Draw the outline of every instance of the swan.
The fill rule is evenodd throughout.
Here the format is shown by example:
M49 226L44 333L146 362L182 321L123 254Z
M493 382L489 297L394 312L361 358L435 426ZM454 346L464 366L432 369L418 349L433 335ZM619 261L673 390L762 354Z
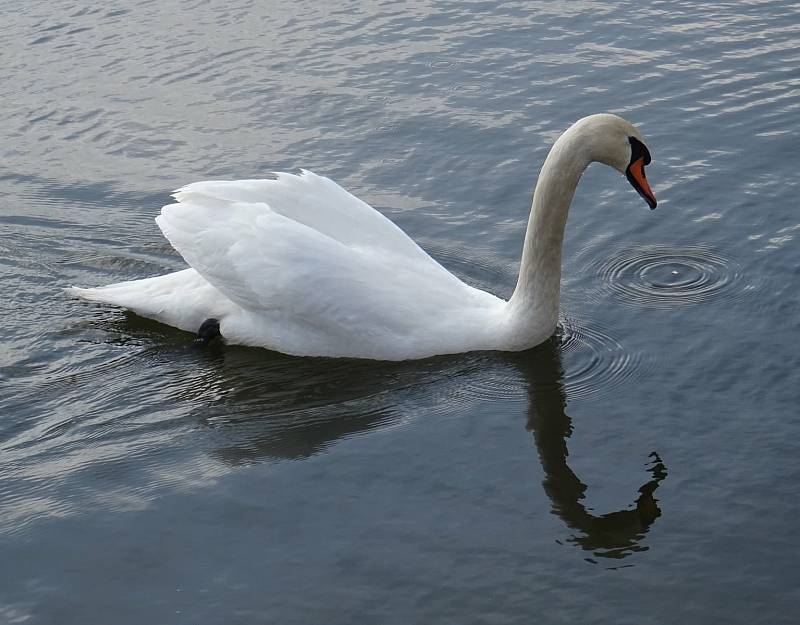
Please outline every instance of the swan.
M558 321L563 233L571 201L582 173L595 160L622 172L652 209L657 205L643 168L652 161L641 134L631 123L613 114L596 114L578 120L557 139L544 162L535 188L516 287L508 301L464 283L432 258L392 221L327 178L302 169L300 175L277 173L274 179L195 182L174 192L175 203L164 206L155 221L165 236L190 266L182 271L95 288L68 288L71 296L126 308L138 314L196 334L202 344L219 335L228 343L261 347L296 356L349 357L383 360L403 360L480 350L521 351L543 342L554 333Z

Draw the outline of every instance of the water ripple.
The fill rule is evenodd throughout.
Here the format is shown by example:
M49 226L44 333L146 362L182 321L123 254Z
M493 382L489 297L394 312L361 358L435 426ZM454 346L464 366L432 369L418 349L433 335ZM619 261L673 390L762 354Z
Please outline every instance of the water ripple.
M615 296L619 301L628 306L664 309L701 303L716 298L737 299L755 286L745 284L741 279L740 267L736 261L706 247L694 246L677 248L669 246L642 246L623 250L610 256L595 269L602 279L601 286L592 295L595 300L601 300L608 294Z
M650 369L653 363L641 354L630 351L604 328L594 323L589 323L569 317L563 317L558 330L558 336L564 358L564 382L569 399L583 398L607 393L630 379L643 375Z
M524 412L531 398L525 355L471 354L398 364L298 359L228 346L197 352L189 335L103 307L87 307L61 295L68 284L94 285L153 275L185 266L152 222L171 189L197 179L261 177L270 170L308 167L333 178L389 215L440 262L470 284L507 298L513 288L533 181L550 145L572 121L592 112L621 112L641 126L654 156L652 179L665 210L651 215L575 208L565 250L587 250L565 271L564 297L600 303L562 319L559 334L566 400L585 399L629 414L619 429L657 439L680 431L671 455L708 459L710 441L689 417L737 402L743 414L793 414L794 362L798 225L793 159L800 99L799 5L785 2L709 3L417 3L401 7L385 2L331 7L241 0L163 3L149 1L114 10L26 1L4 15L0 35L5 55L0 222L0 312L4 321L0 358L1 530L20 531L41 520L138 509L222 474L255 482L239 504L269 501L284 480L317 471L322 491L336 497L341 486L361 495L314 507L324 531L358 526L352 504L360 499L381 515L380 491L414 514L404 519L401 541L416 541L428 555L429 527L456 527L465 546L491 535L466 506L484 479L479 505L508 536L550 541L551 528L528 516L529 476L509 480L521 419L497 419L498 447L446 495L430 486L460 460L449 436L460 431L442 416ZM792 528L770 501L738 497L755 512L739 518L724 505L708 505L708 495L724 494L731 467L742 466L740 451L769 449L768 419L714 434L717 463L702 461L688 478L711 489L684 489L687 500L664 511L726 512L702 520L728 542L704 542L690 564L705 556L727 565L734 537L725 523L745 527L770 508L771 536ZM268 471L276 489L261 490L267 474L230 467L310 457L346 439L413 423L419 430L299 464ZM500 572L495 590L514 592L520 571L500 548L496 568L474 549L448 569L469 573L457 586ZM575 204L636 202L623 184L605 189L600 167L585 177ZM225 520L198 513L181 536L195 541L252 516L223 505ZM623 407L663 392L671 399L656 430L639 427L640 415ZM615 484L612 470L603 475L607 446L568 441L574 456L595 467L593 482ZM776 488L785 483L773 477L793 452L755 455L747 474ZM69 581L61 597L80 596L70 585L83 577L31 560L36 579ZM24 538L41 555L61 535L56 525ZM724 328L713 354L696 348L708 321ZM785 347L770 358L753 358L752 344L767 339ZM571 503L584 494L562 462L551 475L567 479ZM650 375L655 363L679 372L672 389ZM256 537L235 535L245 558L265 537L258 523ZM123 532L133 541L163 532L161 506L149 532ZM103 543L91 531L71 546L94 558L91 546ZM26 619L23 607L0 605L0 621ZM671 309L668 339L658 315L642 315L644 309ZM696 243L703 247L629 245L653 240ZM775 438L789 440L790 419L776 419ZM206 493L231 500L233 479ZM298 544L275 540L275 557L293 553ZM406 463L389 465L403 440L421 443L402 450ZM418 484L436 499L415 499L408 485ZM377 490L368 493L352 480L367 475ZM614 316L645 317L634 329ZM716 316L691 314L713 302ZM117 515L122 528L131 528L131 516ZM662 542L660 554L678 554Z

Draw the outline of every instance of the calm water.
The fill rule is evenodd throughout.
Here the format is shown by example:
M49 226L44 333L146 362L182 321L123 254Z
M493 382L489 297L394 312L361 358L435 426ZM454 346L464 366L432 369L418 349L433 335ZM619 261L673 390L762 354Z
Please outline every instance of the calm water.
M337 3L337 7L213 0L193 3L128 2L91 10L76 2L11 2L0 25L3 55L0 160L0 446L0 623L40 624L653 623L797 623L800 619L798 353L800 5L787 2ZM102 284L172 271L184 266L152 222L170 190L197 179L258 177L274 169L308 168L331 177L394 219L445 265L471 283L507 296L514 285L532 187L550 144L575 118L601 111L618 112L641 126L654 159L648 173L661 203L652 214L618 174L596 165L583 177L567 227L561 333L553 342L521 355L471 354L398 364L300 359L243 348L191 349L189 335L112 309L69 300L60 288Z

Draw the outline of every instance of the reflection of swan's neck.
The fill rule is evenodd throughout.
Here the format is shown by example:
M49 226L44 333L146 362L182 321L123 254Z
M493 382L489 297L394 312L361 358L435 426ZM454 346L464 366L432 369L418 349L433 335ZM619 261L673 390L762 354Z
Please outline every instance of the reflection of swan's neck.
M508 305L508 314L514 342L523 345L531 346L549 337L555 329L558 318L561 266L561 255L564 231L570 205L581 175L591 161L590 150L591 138L586 136L581 125L576 125L563 134L553 146L542 168L534 193L531 211L524 243L518 282Z
M566 399L559 347L556 340L549 340L532 350L527 351L519 362L520 369L528 381L529 400L527 429L532 433L544 472L543 486L552 503L552 509L569 527L580 531L569 540L600 556L619 558L647 548L642 541L650 526L661 514L654 493L667 474L666 468L656 453L650 454L653 459L648 468L651 478L640 489L634 505L602 515L595 514L583 501L587 487L568 465L567 440L572 433L571 418L565 413Z

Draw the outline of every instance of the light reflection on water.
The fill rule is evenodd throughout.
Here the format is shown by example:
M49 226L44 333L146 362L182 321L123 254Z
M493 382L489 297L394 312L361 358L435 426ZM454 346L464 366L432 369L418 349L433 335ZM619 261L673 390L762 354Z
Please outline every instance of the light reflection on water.
M0 568L0 620L40 622L165 622L182 610L186 622L229 622L232 605L251 621L316 622L441 622L538 617L544 622L674 622L790 623L796 592L793 551L798 384L796 166L800 9L792 3L441 3L265 6L236 1L183 4L143 3L123 9L32 2L6 13L0 32L5 58L0 184L0 315L0 425L3 562ZM660 205L651 215L615 174L593 166L581 182L567 229L560 341L523 355L475 354L398 364L303 360L238 348L191 349L186 335L107 308L82 305L62 297L62 286L103 284L182 268L151 220L172 189L197 179L244 178L304 167L332 177L391 217L445 265L471 283L508 297L514 282L535 174L554 138L575 118L608 109L640 124L654 159L649 171ZM76 606L72 596L100 596L108 603ZM150 598L137 609L130 604L135 592Z

